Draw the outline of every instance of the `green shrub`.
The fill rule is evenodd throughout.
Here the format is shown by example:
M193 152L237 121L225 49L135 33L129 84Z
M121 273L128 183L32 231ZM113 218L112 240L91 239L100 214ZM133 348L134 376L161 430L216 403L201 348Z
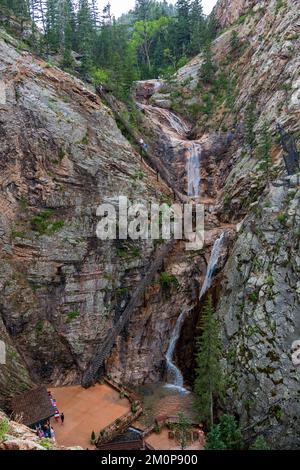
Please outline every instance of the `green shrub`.
M72 311L68 313L68 318L67 322L70 323L74 320L80 317L80 311L76 310Z
M142 180L146 177L146 173L140 170L138 170L134 173L133 178L134 180L138 181Z
M91 434L91 444L94 445L96 441L96 434L94 430L93 430Z
M192 119L196 119L198 117L202 110L202 105L197 103L194 103L188 107L188 113Z
M17 238L24 238L26 236L25 232L14 230L12 230L11 235L11 237L13 240Z
M240 40L238 34L236 30L233 30L231 34L230 41L231 52L234 53L240 46Z
M156 434L160 434L161 432L161 428L157 423L154 429L154 431Z
M123 296L127 294L129 292L129 288L127 287L123 288L118 288L117 291L116 291L119 296Z
M47 450L52 450L53 446L52 442L48 439L47 438L43 438L39 440L38 443L40 445Z
M93 82L96 87L102 85L109 82L109 73L107 70L100 68L93 68L91 73Z
M284 0L277 0L276 3L276 15L283 6L284 8L285 3Z
M251 302L256 303L257 303L257 302L259 298L259 292L257 291L252 292L249 296L249 300L250 298Z
M77 144L82 145L88 145L89 143L89 141L88 134L85 134L85 135L81 140L77 142Z
M6 435L9 431L9 421L6 419L4 419L0 421L0 441L2 441L5 437Z
M162 272L160 275L160 283L163 288L166 289L170 290L174 288L177 288L179 284L177 279L176 276L173 275L167 272Z
M132 402L131 407L131 412L134 414L136 414L138 409L137 404L134 402Z
M280 406L276 406L274 410L274 415L279 422L283 417L284 415L283 409Z
M224 414L220 419L219 424L213 426L212 430L208 433L206 441L205 450L241 450L243 447L243 443L241 431L234 417L230 415Z
M288 215L285 213L281 213L277 216L277 220L280 224L285 225L286 222L288 218Z
M63 228L64 224L64 220L53 220L55 213L51 208L42 212L38 215L32 218L31 223L32 229L42 235L44 234L51 235Z
M264 437L262 436L258 436L255 441L250 448L250 450L270 450L270 449Z
M202 103L201 109L202 113L208 115L206 116L211 116L213 113L214 107L213 94L211 93L207 93L203 95L203 105Z

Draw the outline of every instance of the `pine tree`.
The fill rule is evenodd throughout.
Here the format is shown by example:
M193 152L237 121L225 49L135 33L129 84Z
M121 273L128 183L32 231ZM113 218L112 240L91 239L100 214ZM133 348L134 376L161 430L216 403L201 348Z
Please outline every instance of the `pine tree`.
M216 69L215 65L213 61L213 56L211 48L211 43L207 43L204 48L203 53L203 62L202 66L200 70L200 77L202 81L206 84L212 84L214 80L215 76Z
M29 17L29 6L27 0L0 0L0 5L2 5L8 8L13 11L16 15L23 17Z
M250 450L270 450L268 444L263 436L258 436L255 441L250 448Z
M71 54L73 48L75 44L76 24L75 16L74 7L72 0L58 0L59 4L58 15L58 25L60 44L60 50L63 56L63 61L62 65L65 67L72 67L73 61Z
M100 16L98 6L98 1L96 0L90 0L90 6L92 17L94 28L97 28L100 24ZM110 11L111 5L110 7L110 3L109 3L103 8Z
M226 450L226 447L223 441L222 442L220 427L218 426L213 426L212 430L208 433L206 437L205 450Z
M210 432L207 434L205 448L207 450L241 450L243 447L243 441L241 432L234 417L226 414L221 417L219 424L213 426Z
M197 341L197 345L196 362L197 366L196 371L196 378L194 386L196 397L196 404L198 411L200 421L212 428L214 421L214 403L218 398L222 398L224 386L220 362L221 356L221 343L219 337L219 325L217 320L214 316L214 312L212 299L210 296L204 306L202 318L200 324L201 334Z
M57 52L59 48L59 7L58 0L46 0L46 8L45 31L45 39L47 47L48 52Z
M95 36L95 31L94 27L93 16L88 0L79 0L79 7L77 17L77 47L82 56L82 71L85 73L89 71L92 65L92 52L93 40Z
M224 442L226 449L231 450L239 450L243 447L242 439L242 435L237 423L235 419L232 415L225 414L221 417L219 425L222 441Z
M189 50L190 43L191 39L191 34L190 11L190 0L177 0L176 4L177 12L177 47L180 55L185 55L187 50Z
M150 9L152 2L151 0L136 0L135 11L134 10L136 20L140 21L144 21L149 20Z
M38 25L42 28L43 32L45 32L46 24L46 18L47 0L28 0L27 2L29 13L34 24Z
M233 30L231 34L230 41L230 51L232 55L235 55L240 46L240 41L239 36L236 30Z
M187 418L183 412L179 412L178 415L179 420L175 427L176 435L181 448L181 450L183 450L187 447L188 443L188 434L191 428L191 426Z
M192 2L190 15L191 21L191 37L190 52L192 56L198 54L203 46L203 44L205 33L205 18L204 20L202 1L200 0L195 0Z
M112 21L111 4L109 3L105 5L102 12L101 24L104 25L112 25Z

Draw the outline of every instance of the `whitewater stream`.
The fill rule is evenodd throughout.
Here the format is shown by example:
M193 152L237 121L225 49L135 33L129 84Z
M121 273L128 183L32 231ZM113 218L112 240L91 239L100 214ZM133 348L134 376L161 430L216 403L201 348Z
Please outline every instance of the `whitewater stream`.
M184 387L184 381L183 376L180 370L174 362L174 354L177 342L180 336L181 331L187 314L186 310L183 310L178 318L174 329L171 338L168 349L166 354L167 376L168 383L166 385L167 388L171 388L177 390L180 394L185 394L189 393Z
M221 233L223 234L215 241L211 254L210 260L207 269L206 275L200 294L200 300L202 299L211 286L215 275L222 249L225 241L225 233Z

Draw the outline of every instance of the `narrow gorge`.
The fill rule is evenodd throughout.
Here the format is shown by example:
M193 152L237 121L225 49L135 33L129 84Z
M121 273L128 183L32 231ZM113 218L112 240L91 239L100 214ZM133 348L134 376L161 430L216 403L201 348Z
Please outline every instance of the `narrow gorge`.
M5 363L0 364L0 410L10 415L12 398L39 385L54 388L82 386L88 389L106 379L113 388L120 384L142 397L145 419L130 401L135 425L150 425L149 416L163 417L178 402L191 420L196 419L194 386L197 373L197 355L207 304L211 301L220 332L221 355L220 365L226 381L223 400L217 398L213 411L217 420L226 413L236 418L247 448L261 436L272 450L300 449L300 367L294 356L300 343L300 75L300 0L218 0L212 13L217 26L208 60L205 50L165 77L136 79L130 89L130 101L122 102L106 80L95 83L88 77L70 73L25 46L31 34L31 22L22 24L0 4L0 342L5 345ZM125 196L132 202L170 206L191 204L194 225L197 205L204 209L204 247L188 251L186 239L129 239L100 240L97 234L99 205L111 205L119 215L119 198ZM212 66L213 79L204 78L206 64ZM121 386L115 397L125 399ZM82 53L76 60L83 61Z

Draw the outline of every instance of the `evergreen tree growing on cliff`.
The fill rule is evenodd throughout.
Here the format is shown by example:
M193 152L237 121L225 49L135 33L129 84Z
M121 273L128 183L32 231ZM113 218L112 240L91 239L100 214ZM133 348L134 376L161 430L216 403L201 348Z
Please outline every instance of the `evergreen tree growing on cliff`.
M258 436L255 441L250 448L250 450L270 450L270 448L268 444L263 436Z
M59 5L57 0L47 0L46 4L45 27L45 39L48 51L57 52L59 48Z
M211 47L211 43L209 40L204 47L203 54L203 62L202 66L200 70L200 77L202 81L206 84L212 84L215 78L216 67L213 61L213 56Z
M17 15L28 17L29 15L29 8L28 1L26 0L0 0L0 5L2 5L10 9Z
M93 13L88 0L79 0L79 7L77 15L77 50L81 53L82 59L82 71L85 73L89 72L92 65L92 57L93 41L95 38L95 26L93 17Z
M211 430L207 435L205 449L208 450L240 450L244 447L241 431L235 419L232 415L225 414L221 418L218 424L213 426Z
M190 6L190 0L177 0L176 6L177 10L177 24L176 29L177 43L177 47L180 55L185 55L189 47L191 38L191 29Z
M200 0L195 0L192 2L190 15L191 21L191 36L190 51L191 55L195 55L199 53L203 45L205 34L205 18L204 20L202 1Z
M200 335L197 341L196 364L196 378L194 386L194 390L196 395L196 405L200 421L204 423L212 430L214 422L214 403L217 399L222 398L224 389L224 384L220 362L221 356L221 344L219 334L219 325L217 319L215 318L213 304L211 296L210 296L204 306L202 317L200 323Z
M61 0L61 3L59 13L59 19L60 41L60 48L63 55L63 66L66 67L72 66L73 60L71 54L72 50L75 46L76 24L75 14L74 7L72 0Z

